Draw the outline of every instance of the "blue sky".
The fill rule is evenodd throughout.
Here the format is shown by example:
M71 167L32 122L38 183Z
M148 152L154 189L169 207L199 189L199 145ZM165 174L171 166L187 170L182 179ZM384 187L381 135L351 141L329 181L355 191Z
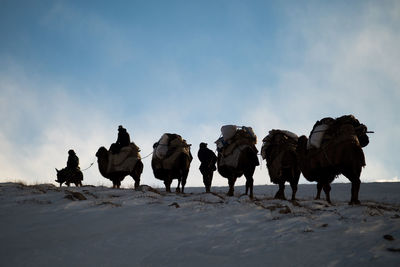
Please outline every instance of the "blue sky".
M80 158L82 169L95 160L94 154L100 146L108 146L116 140L118 125L123 124L142 151L142 157L152 152L152 145L165 132L179 133L192 144L192 152L196 156L199 143L205 141L213 149L223 124L251 125L258 136L260 150L262 138L272 129L284 129L308 135L315 121L327 116L335 117L347 114L353 114L376 133L370 136L370 144L364 149L367 165L362 174L362 181L399 180L399 152L400 120L399 111L400 93L400 5L397 1L120 1L0 1L0 119L0 181L20 180L31 183L53 182L56 168L65 167L68 149L73 148ZM96 165L84 172L86 183L110 185L99 173ZM199 162L195 156L188 179L188 186L202 186L202 179L198 170ZM145 168L141 182L151 185L162 185L153 177L149 158L144 160ZM255 174L255 184L270 183L264 161ZM226 185L227 181L216 173L213 184ZM133 181L128 176L122 185L131 186ZM347 178L339 177L338 182L346 182Z

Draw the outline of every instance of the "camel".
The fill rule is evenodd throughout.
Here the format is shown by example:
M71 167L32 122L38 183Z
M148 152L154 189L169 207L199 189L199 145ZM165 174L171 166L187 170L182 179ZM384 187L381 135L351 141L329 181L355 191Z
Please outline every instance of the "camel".
M166 192L171 192L171 184L174 179L178 179L178 185L176 189L176 193L184 193L184 189L190 168L190 164L193 158L190 151L190 144L187 144L186 140L177 134L164 133L158 142L154 143L153 148L154 150L151 164L155 178L163 181L166 188Z
M109 157L109 153L105 147L100 147L97 152L96 154L98 165L99 170L102 176L112 181L113 183L113 188L120 188L122 182L126 176L130 175L134 180L135 181L134 188L137 189L139 188L140 180L141 173L143 172L143 164L141 160L142 159L138 159L133 170L129 172L127 171L121 171L108 173L107 171L107 167L109 162L108 157Z
M165 186L166 188L166 192L171 192L171 184L174 179L178 179L178 184L176 190L177 193L184 193L184 189L188 175L191 161L192 161L192 156L182 151L177 157L174 161L171 168L166 168L160 167L160 159L153 157L152 160L152 167L155 178L164 181Z
M279 185L279 189L273 198L285 200L286 198L284 192L285 186L285 182L289 182L291 186L292 190L292 195L291 199L292 201L296 200L296 195L299 178L301 173L298 165L297 158L296 149L297 143L295 144L297 137L294 139L289 138L278 130L275 134L272 135L272 139L269 144L266 148L265 154L262 153L264 158L264 154L267 162L268 172L272 182ZM264 150L264 144L263 147Z
M317 195L315 199L320 199L321 190L323 189L326 195L327 202L331 203L330 197L331 183L340 173L349 179L352 184L351 189L351 197L349 205L360 204L358 197L361 182L360 179L361 170L365 165L365 157L354 127L349 124L344 124L338 129L340 134L330 141L324 144L318 149L315 148L307 150L308 137L304 136L299 137L298 144L296 152L298 157L300 170L308 181L317 181Z
M257 150L249 145L241 149L240 154L238 158L238 162L237 167L233 167L228 165L221 165L221 160L223 156L219 151L218 155L218 159L217 164L220 175L228 179L229 189L227 196L234 196L234 186L236 181L238 177L245 176L246 180L246 189L245 193L246 195L250 192L249 197L253 199L253 176L255 169L255 167L259 165L259 161L257 155ZM239 147L235 149L240 149Z
M73 170L65 168L61 170L56 169L57 175L57 180L54 180L59 183L61 187L64 182L65 182L68 187L69 187L71 183L74 183L76 187L81 186L82 186L83 174L79 169Z
M190 163L192 160L192 156L186 153L182 152L180 154L173 163L173 165L171 169L161 167L156 163L159 159L153 157L151 161L151 166L153 170L154 176L158 179L164 181L165 191L171 193L171 184L173 179L178 179L178 185L175 192L180 193L180 192L184 193L185 190L186 180L189 174ZM181 182L182 184L182 190L181 187Z

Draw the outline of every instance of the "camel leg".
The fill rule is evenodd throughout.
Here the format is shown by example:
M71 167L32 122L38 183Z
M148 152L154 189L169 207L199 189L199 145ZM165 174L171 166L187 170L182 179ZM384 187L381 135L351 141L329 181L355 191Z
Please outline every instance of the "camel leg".
M329 183L328 183L324 185L323 188L324 192L325 192L327 202L331 204L330 195L331 187Z
M249 188L250 190L250 192L249 197L252 198L253 198L253 185L254 181L252 177L248 178L246 176L247 181L246 179L246 195L247 195Z
M172 181L172 179L168 178L167 177L164 181L165 186L166 188L166 192L169 192L170 194L171 190L170 188Z
M279 184L279 189L275 195L274 198L276 199L280 199L284 200L286 199L284 194L285 184L284 182Z
M296 182L292 182L290 183L292 190L292 195L291 200L294 201L296 200L297 187L297 183Z
M186 184L187 175L189 174L186 174L186 175L182 177L182 193L184 193L184 188Z
M140 183L140 178L134 178L135 183L134 184L134 189L137 190L138 190Z
M315 200L319 200L320 199L320 195L323 187L323 184L319 182L317 184L317 197L316 195Z
M360 202L358 198L359 191L360 187L360 184L361 182L359 178L358 179L354 179L352 182L351 193L351 202L350 200L349 205L351 205L356 204L356 205L360 204Z
M229 186L229 190L227 194L229 196L233 196L234 194L234 187L237 177L232 177L228 179Z
M292 173L291 178L292 176L290 183L292 190L292 199L290 200L295 201L296 199L296 195L298 188L298 184L300 176L300 171L296 170L292 170Z
M181 192L180 188L181 182L181 178L178 179L178 184L176 189L176 193L180 193Z

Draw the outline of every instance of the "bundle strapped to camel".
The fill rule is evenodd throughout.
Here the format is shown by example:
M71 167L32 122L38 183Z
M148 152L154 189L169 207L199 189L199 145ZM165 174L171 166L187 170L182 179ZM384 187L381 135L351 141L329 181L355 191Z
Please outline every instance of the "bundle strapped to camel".
M367 131L367 127L359 122L353 115L345 115L335 119L328 117L316 122L310 134L307 145L307 149L319 148L333 141L339 143L351 140L354 142L358 142L361 147L367 146L369 142L369 137L365 134L372 133Z
M109 151L108 150L109 160L107 170L108 173L119 172L132 172L135 167L137 162L140 158L140 153L139 155L140 150L138 146L137 147L135 143L131 142L128 146L125 146L120 149L119 153L115 154L113 154Z
M225 165L233 167L237 167L238 162L240 154L242 150L248 147L252 148L257 154L259 152L255 146L257 142L257 138L252 128L244 126L240 127L233 125L226 125L221 127L221 131L222 135L217 141L215 141L220 158L219 164L220 166Z
M262 158L266 159L269 175L272 183L277 183L281 179L282 173L282 168L290 168L291 162L283 162L283 158L285 153L289 151L295 153L297 145L298 140L298 136L290 131L275 129L269 131L269 134L263 139L263 143L261 151Z
M153 149L154 147L153 154L153 167L157 169L163 168L166 169L172 169L173 165L175 161L181 153L184 153L191 157L190 148L191 144L187 144L186 140L183 139L180 135L176 134L164 133L158 142L154 144Z

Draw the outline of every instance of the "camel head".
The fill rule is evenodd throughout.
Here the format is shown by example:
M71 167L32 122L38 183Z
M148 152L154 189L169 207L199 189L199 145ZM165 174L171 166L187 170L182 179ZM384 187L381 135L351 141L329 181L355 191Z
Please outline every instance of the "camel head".
M298 152L305 151L307 149L307 145L308 139L305 135L303 135L299 137L298 140L296 151Z
M356 133L361 146L362 147L364 147L368 145L369 143L369 136L368 138L367 133L372 133L367 131L367 127L363 124L360 124L359 126L355 128Z
M108 156L108 152L106 148L102 146L103 147L100 147L96 153L96 156L98 159L107 157Z

